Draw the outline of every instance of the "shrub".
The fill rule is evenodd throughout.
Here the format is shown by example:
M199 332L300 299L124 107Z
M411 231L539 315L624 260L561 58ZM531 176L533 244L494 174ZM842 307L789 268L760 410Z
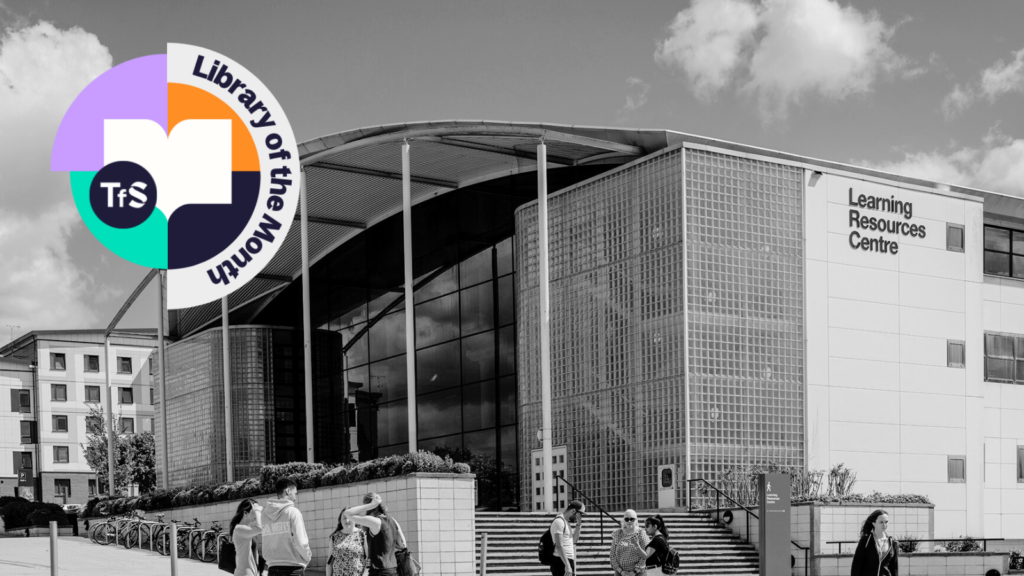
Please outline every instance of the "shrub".
M43 527L48 526L50 521L56 521L59 526L69 526L70 524L66 514L60 505L49 503L33 503L34 509L28 516L29 525Z
M1024 549L1011 549L1009 556L1009 570L1020 570L1024 569Z
M961 536L961 540L953 540L943 543L943 547L949 552L971 552L980 551L981 547L973 537L967 536Z
M9 529L36 526L48 526L50 520L56 520L59 526L68 526L69 522L62 508L56 504L31 502L24 499L13 499L0 509L0 516L4 521L5 528Z
M899 545L899 551L904 554L913 553L917 551L919 544L915 536L906 535L901 537L897 538Z
M24 498L17 496L2 496L0 499L0 509L1 509L8 504L14 502L28 502L28 500Z
M330 486L404 475L417 472L470 474L470 467L466 464L453 462L450 457L443 457L427 452L418 452L413 454L395 455L364 462L338 466L327 464L312 464L300 462L264 466L256 477L241 480L228 484L212 484L153 491L136 498L116 497L94 498L87 503L83 517L107 516L126 513L132 510L149 511L227 501L273 493L277 480L284 477L292 478L300 489Z

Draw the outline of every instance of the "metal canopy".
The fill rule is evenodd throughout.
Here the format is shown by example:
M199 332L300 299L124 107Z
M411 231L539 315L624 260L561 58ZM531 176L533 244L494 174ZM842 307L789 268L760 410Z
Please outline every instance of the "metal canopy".
M452 190L511 175L536 170L536 146L544 139L549 167L608 164L610 168L683 142L762 156L827 170L840 170L979 197L1003 212L1024 215L1024 203L1020 199L959 186L951 186L849 165L668 130L645 130L571 126L554 124L451 120L387 125L352 130L317 138L297 145L307 178L310 265L314 264L360 232L402 210L401 147L406 140L410 143L412 205ZM246 323L301 274L300 226L294 223L280 248L261 275L228 297L232 324ZM179 330L181 338L198 332L220 320L220 302L179 311Z
M298 148L306 175L311 266L364 229L401 211L401 146L406 140L410 145L413 204L466 186L536 169L536 146L542 138L548 147L549 164L553 167L592 164L620 165L668 145L665 131L645 131L480 121L450 121L403 124L359 129L326 136L300 144ZM300 228L295 222L272 261L257 278L228 297L232 324L247 322L290 282L301 276ZM179 311L180 336L185 337L214 325L221 318L219 302Z

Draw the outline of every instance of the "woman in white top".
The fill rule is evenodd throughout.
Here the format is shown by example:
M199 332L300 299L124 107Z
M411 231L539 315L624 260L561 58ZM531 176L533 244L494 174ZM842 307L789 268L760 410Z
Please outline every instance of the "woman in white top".
M260 513L262 509L254 499L245 499L239 505L235 515L230 522L229 535L235 547L235 566L234 576L258 576L258 570L257 566L258 554L254 539L259 537L262 531L261 517Z

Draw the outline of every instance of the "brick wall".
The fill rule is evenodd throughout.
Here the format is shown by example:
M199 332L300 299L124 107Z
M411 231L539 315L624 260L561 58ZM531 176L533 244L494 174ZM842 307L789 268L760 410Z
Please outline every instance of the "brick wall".
M94 473L58 472L41 472L41 502L49 502L64 503L56 498L55 484L54 479L69 479L71 482L71 494L66 503L82 504L86 504L90 498L88 490L88 480L97 478Z
M337 517L343 508L362 504L362 497L369 492L379 493L392 516L399 522L413 552L422 565L423 574L446 576L474 576L475 520L474 475L416 473L407 476L299 491L296 506L302 512L313 556L309 568L323 568L329 555L329 535L336 529ZM202 506L186 507L146 513L148 519L155 520L157 513L164 512L166 520L190 521L197 517L206 528L216 521L227 528L240 501L236 500ZM263 505L272 496L259 496L257 500Z

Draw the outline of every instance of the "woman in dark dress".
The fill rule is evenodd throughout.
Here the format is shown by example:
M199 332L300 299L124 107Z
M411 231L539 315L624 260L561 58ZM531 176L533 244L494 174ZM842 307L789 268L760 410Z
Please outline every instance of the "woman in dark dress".
M647 518L645 522L645 530L650 539L645 551L647 556L646 565L646 576L662 576L661 568L665 561L669 548L667 541L669 536L663 520L660 515L655 515Z
M887 534L888 516L884 510L875 510L866 519L861 530L861 536L854 555L851 571L851 576L898 576L898 541Z

